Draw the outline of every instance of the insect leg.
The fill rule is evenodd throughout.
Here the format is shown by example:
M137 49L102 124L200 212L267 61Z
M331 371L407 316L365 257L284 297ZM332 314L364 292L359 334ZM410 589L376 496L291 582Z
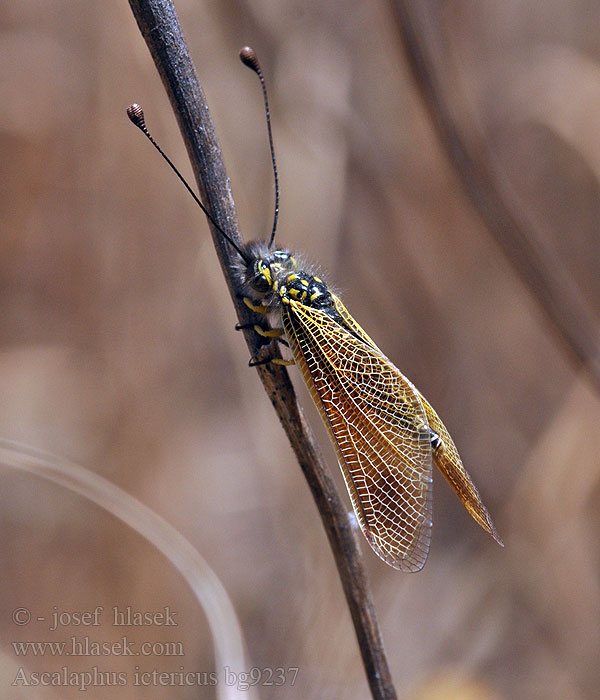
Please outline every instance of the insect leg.
M236 324L236 330L243 330L251 328L260 336L270 341L274 340L288 347L290 346L285 339L281 337L285 332L283 328L269 329L265 330L259 324ZM278 358L270 359L270 358L258 361L251 359L248 366L253 367L270 363L288 366L296 363L292 360L285 360ZM246 306L254 312L265 315L273 310L266 306L258 305L253 304L252 300L244 296L243 301Z
M254 325L253 327L256 333L261 336L266 338L277 339L281 337L284 333L283 328L278 328L270 329L265 331L258 325Z
M248 364L249 367L254 367L271 363L277 365L286 366L290 366L295 364L295 360L286 360L279 358L268 358L256 361L251 359Z
M253 304L252 300L247 297L243 297L243 301L246 306L251 310L256 313L262 314L264 315L268 314L271 310L268 306L258 305Z
M281 337L285 332L283 329L271 329L265 330L257 324L248 323L246 324L236 324L234 329L238 331L250 329L254 330L257 334L263 338L267 338L270 341L274 340L287 347L289 347L289 343L285 339Z
M235 326L237 330L252 328L261 338L265 339L267 344L274 341L289 347L287 340L281 337L284 333L284 329L271 329L265 330L258 325L254 324L247 324L241 325L239 324ZM270 363L288 366L296 363L292 360L286 360L279 358L267 358L263 360L258 360L251 359L248 366L253 367Z

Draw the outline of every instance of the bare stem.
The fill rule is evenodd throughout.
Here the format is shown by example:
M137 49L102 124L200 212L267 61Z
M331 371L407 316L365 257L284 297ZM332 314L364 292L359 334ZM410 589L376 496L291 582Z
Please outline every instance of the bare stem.
M448 87L448 76L444 77L444 42L436 24L434 12L427 8L428 3L419 4L408 0L391 0L406 57L442 146L460 178L467 193L486 226L536 301L572 358L586 368L596 388L600 390L600 349L598 345L598 320L591 307L566 271L557 253L547 242L545 237L507 195L507 185L501 182L488 157L485 143L472 124L466 125L457 110L456 86Z
M311 490L329 539L355 628L372 695L377 699L396 697L387 662L356 534L349 521L346 510L318 454L311 434L304 421L285 367L269 364L257 367L261 380L288 437ZM219 146L206 101L188 50L173 4L170 0L128 0L168 94L188 151L201 196L216 222L235 242L241 242L235 209ZM233 267L235 253L230 245L211 227L214 243L240 322L245 324L256 319L235 294ZM260 358L261 352L254 333L246 332L245 337L252 356Z

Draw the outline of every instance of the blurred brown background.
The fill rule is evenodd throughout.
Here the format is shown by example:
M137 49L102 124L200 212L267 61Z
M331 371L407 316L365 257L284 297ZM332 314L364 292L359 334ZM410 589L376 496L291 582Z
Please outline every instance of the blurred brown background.
M248 239L267 236L271 222L272 186L260 92L255 77L238 62L237 52L244 43L256 47L269 83L282 193L279 241L322 265L357 320L429 399L446 422L505 542L503 551L473 523L441 478L435 478L434 537L428 563L419 575L400 575L363 548L393 675L401 698L597 698L600 653L598 396L587 374L570 361L564 347L480 219L441 147L408 69L390 8L385 2L181 2L177 8L215 119L244 234ZM0 149L3 171L0 204L0 435L72 460L127 490L174 525L206 558L232 599L242 626L251 667L299 667L295 686L259 688L262 698L367 698L369 692L330 551L308 489L248 359L202 214L124 114L127 103L140 101L155 137L186 173L190 171L172 112L126 2L3 1L0 6ZM102 669L214 670L213 642L204 615L180 575L153 546L98 506L38 477L2 467L0 498L1 537L2 698L80 698L76 688L11 687L20 666L30 671ZM594 313L599 312L600 6L568 0L468 0L425 4L445 45L438 48L459 112L480 130L496 172L511 185L517 207L537 225ZM52 633L40 621L21 628L11 622L12 610L23 605L38 616L99 606L178 611L179 628L129 629L132 640L182 641L185 658L17 658L11 641L67 639L73 634L118 641L124 632L105 624L91 632L71 627ZM215 698L215 688L137 686L93 689L94 698ZM314 409L299 386L301 398L340 488L339 471Z

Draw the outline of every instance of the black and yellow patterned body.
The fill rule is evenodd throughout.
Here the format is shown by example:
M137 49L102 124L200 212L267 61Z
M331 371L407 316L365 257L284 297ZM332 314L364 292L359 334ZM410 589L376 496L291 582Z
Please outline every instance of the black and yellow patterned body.
M474 519L501 544L500 539L475 487L463 466L451 437L434 410L414 386L378 348L321 278L297 267L296 259L286 251L269 251L264 244L253 243L244 250L251 263L244 265L242 281L250 298L248 305L261 313L279 309L283 328L295 361L328 429L360 527L373 550L392 567L407 571L418 571L424 564L429 550L432 522L432 462L438 466Z

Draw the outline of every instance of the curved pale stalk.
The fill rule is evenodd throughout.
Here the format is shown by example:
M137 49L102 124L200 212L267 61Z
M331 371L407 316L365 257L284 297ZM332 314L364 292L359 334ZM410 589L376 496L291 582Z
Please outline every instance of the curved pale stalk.
M208 621L214 645L216 671L218 675L217 693L220 700L233 700L241 697L252 700L257 697L252 687L245 691L238 690L236 685L227 685L222 675L225 666L237 673L248 670L249 666L245 658L242 632L232 604L222 584L212 569L190 542L163 518L137 499L106 479L76 464L22 444L0 439L0 463L12 468L28 472L46 479L84 497L101 507L128 525L156 547L181 574L194 593Z

